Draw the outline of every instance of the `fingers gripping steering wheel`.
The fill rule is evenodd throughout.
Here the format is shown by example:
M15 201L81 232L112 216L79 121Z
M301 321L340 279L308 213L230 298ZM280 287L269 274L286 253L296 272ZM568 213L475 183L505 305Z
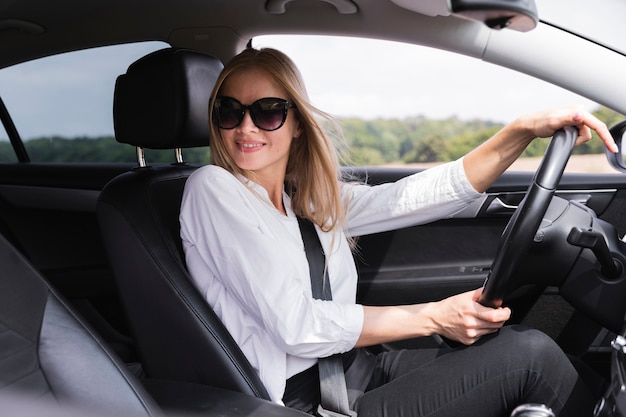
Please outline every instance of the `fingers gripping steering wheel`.
M515 273L519 266L525 261L533 241L558 185L577 139L578 131L574 126L568 126L555 133L546 151L543 159L523 200L513 214L502 235L499 246L488 276L484 284L483 292L479 302L485 306L496 307L504 305L507 301L507 296L527 283L525 276Z

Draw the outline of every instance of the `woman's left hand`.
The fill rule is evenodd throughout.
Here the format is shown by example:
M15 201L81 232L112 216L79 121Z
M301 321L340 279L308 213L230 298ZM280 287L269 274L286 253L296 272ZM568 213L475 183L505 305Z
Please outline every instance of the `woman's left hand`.
M592 138L592 130L596 132L607 148L614 153L618 152L617 147L606 125L592 114L580 107L565 108L543 111L520 117L516 122L521 124L528 132L529 136L536 137L550 137L558 130L566 126L573 126L577 127L579 133L577 138L576 145L579 145L588 141Z
M502 173L515 161L535 138L553 136L555 132L566 126L574 126L578 129L577 146L592 139L592 130L596 132L607 148L612 152L617 153L618 149L606 125L590 113L580 107L570 107L558 109L540 111L520 117L504 128L491 138L467 154L464 159L465 172L469 181L478 192L485 192Z

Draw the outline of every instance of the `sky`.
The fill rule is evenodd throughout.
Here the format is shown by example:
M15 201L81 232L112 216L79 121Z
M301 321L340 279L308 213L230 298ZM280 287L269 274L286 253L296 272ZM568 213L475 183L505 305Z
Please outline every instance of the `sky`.
M387 118L402 118L421 115L438 119L450 117L465 119L478 118L505 123L522 114L548 107L577 104L593 109L593 104L564 90L524 75L471 58L428 48L389 42L342 39L284 37L265 37L255 40L254 46L273 46L287 53L300 68L313 104L336 117ZM111 111L114 83L117 75L123 73L132 61L166 44L149 43L144 45L125 46L88 51L44 59L0 71L0 93L23 138L57 135L72 137L79 136L109 135L113 133Z
M371 118L401 118L418 115L423 115L433 118L445 118L454 116L464 119L480 118L503 122L507 122L524 113L557 106L579 104L593 108L593 103L577 95L526 75L472 58L431 48L392 42L338 38L319 38L307 40L296 39L292 37L268 37L257 39L253 46L273 46L287 53L299 66L313 102L319 107L335 116ZM542 96L536 95L539 89Z

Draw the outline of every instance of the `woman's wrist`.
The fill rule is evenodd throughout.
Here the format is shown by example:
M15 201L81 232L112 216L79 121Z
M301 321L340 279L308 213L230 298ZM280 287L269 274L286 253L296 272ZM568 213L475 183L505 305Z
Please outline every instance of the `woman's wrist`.
M516 119L504 128L503 130L509 130L508 134L517 139L518 142L522 144L525 148L527 146L537 137L535 133L536 128L535 124L535 118L528 115L526 115Z
M418 304L410 306L414 322L413 323L413 327L416 331L415 337L431 336L440 333L442 328L440 324L440 320L437 319L438 315L440 302L427 302L429 303Z

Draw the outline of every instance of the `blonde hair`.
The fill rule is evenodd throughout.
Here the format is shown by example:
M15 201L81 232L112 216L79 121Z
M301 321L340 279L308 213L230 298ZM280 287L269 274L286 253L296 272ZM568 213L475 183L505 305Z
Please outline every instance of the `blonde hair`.
M340 185L340 172L338 153L329 135L321 125L321 120L326 120L333 126L338 126L332 117L311 105L299 71L291 59L280 51L270 48L256 49L248 48L228 62L218 78L211 95L209 110L211 137L211 152L213 163L235 174L239 174L251 179L250 174L239 168L229 155L220 135L220 130L213 120L213 104L227 78L235 73L253 69L265 71L286 91L289 100L295 107L293 111L300 124L302 132L300 137L292 141L285 178L286 190L292 200L291 205L296 215L306 218L319 226L325 232L344 225L346 210L341 198Z

